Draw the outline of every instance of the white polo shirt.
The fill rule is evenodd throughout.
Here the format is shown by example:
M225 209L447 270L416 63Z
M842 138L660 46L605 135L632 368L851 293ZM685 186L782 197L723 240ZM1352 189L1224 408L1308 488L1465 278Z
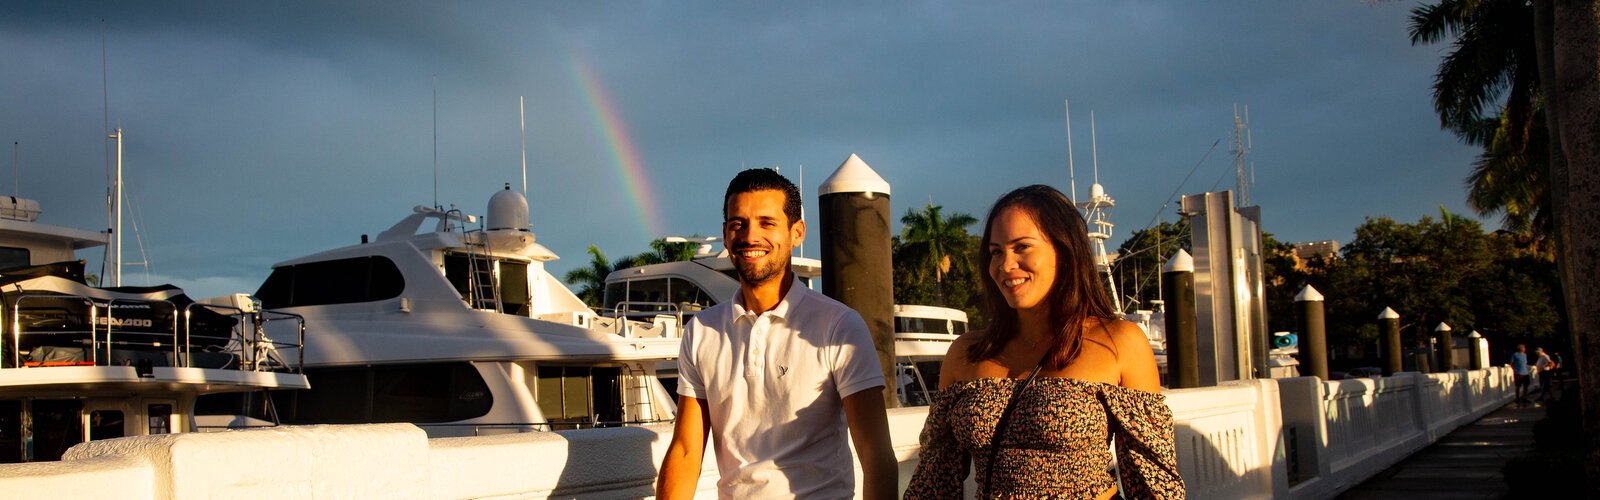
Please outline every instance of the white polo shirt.
M807 288L796 279L789 292L774 309L758 316L745 308L739 296L697 313L685 330L679 361L678 394L703 400L710 413L711 434L720 476L718 491L721 498L851 498L855 496L854 473L841 397L885 385L868 327L858 313L843 304Z

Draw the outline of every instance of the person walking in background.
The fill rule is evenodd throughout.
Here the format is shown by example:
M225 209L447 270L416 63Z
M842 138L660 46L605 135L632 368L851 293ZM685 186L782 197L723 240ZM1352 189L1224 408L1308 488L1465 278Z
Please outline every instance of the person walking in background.
M1186 490L1177 469L1172 412L1163 400L1155 358L1140 328L1117 318L1093 265L1084 221L1068 198L1049 186L1035 185L1017 189L1000 198L988 214L977 259L989 276L983 281L985 310L992 323L986 331L965 333L952 344L942 364L940 384L921 435L920 461L906 492L906 499L960 498L972 463L978 498L1106 498L1119 493L1128 498L1183 498Z
M1529 366L1526 353L1526 346L1523 344L1518 344L1515 352L1511 355L1510 362L1514 374L1515 398L1515 402L1520 403L1525 403L1528 388L1530 381Z
M737 297L697 313L684 330L679 361L679 406L673 437L663 462L657 485L657 498L678 499L694 497L708 437L712 437L719 477L717 487L720 498L798 498L847 499L856 497L855 476L849 446L853 442L863 470L863 497L870 500L895 498L899 470L891 447L883 393L885 382L867 324L856 311L801 284L791 270L791 249L802 241L806 232L798 188L772 169L752 169L739 173L729 185L724 198L723 238L741 285Z
M1536 356L1535 369L1537 370L1540 386L1540 401L1548 400L1554 375L1555 363L1545 352L1543 348L1536 348L1535 352Z

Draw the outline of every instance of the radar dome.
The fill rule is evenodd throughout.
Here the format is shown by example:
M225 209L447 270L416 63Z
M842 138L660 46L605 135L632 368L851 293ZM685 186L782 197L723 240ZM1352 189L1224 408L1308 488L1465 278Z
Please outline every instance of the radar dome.
M491 197L488 205L487 222L487 230L511 230L526 231L529 226L528 204L523 195L515 191L510 190L509 183L506 183L505 188Z

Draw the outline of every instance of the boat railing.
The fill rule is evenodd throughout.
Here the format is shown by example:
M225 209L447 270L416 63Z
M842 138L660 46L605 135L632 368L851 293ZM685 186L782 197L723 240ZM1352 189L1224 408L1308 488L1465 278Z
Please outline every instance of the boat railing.
M221 346L221 355L231 358L211 368L225 368L237 360L236 369L247 371L274 371L282 369L298 372L303 364L304 318L295 314L192 302L181 309L171 300L117 298L107 300L75 295L37 293L17 295L9 309L1 309L0 325L9 323L10 333L4 345L9 355L0 369L63 366L108 366L117 364L117 352L125 357L121 363L143 366L195 367L194 346L197 341L209 347ZM200 308L233 320L225 337L195 332L195 320ZM86 338L35 341L27 350L31 356L38 349L59 347L75 351L58 360L42 359L24 361L25 341L51 335L73 335L81 337L87 334ZM264 336L265 322L293 319L297 324L297 337L293 342L275 341ZM148 319L119 317L117 309L164 308L172 314L170 324L153 313ZM32 328L23 321L39 311L57 316L61 321L46 328ZM273 358L277 348L294 348L300 357L293 366ZM79 314L86 319L86 330L74 330L73 317ZM58 312L40 302L55 301ZM86 310L80 314L70 309L80 305ZM162 359L158 361L147 357L152 355ZM124 328L129 325L146 329Z
M293 349L297 354L296 363L288 367L290 372L301 373L303 369L305 325L305 320L302 315L277 311L196 302L186 306L184 313L184 327L185 337L184 348L185 358L190 357L192 324L195 308L204 308L214 312L231 311L227 316L235 318L238 322L231 334L236 335L240 343L239 353L241 368L250 371L273 371L272 364L287 365L280 359L273 359L279 349ZM275 340L266 336L265 329L267 322L291 320L295 322L296 340L292 342Z
M415 425L424 429L437 429L444 432L437 433L462 436L478 436L490 434L538 431L550 431L573 430L660 424L673 422L669 419L614 421L594 419L583 419L567 421L474 423L416 423Z
M613 306L610 316L616 320L614 333L626 338L631 338L635 336L636 323L652 323L672 331L661 331L660 337L681 337L681 331L683 327L683 311L677 303L648 301L622 301ZM671 325L660 325L660 321L633 321L630 317L647 317L653 320L664 315L671 316L676 322Z

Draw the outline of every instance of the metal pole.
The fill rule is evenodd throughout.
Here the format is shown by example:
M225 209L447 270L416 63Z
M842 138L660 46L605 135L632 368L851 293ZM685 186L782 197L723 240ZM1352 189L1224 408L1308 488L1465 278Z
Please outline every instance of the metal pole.
M1391 308L1386 307L1378 316L1384 344L1384 376L1390 376L1403 371L1402 348L1400 333L1399 315Z
M1325 380L1329 379L1324 314L1324 297L1311 286L1307 285L1295 297L1300 312L1299 323L1301 342L1299 353L1302 375L1315 376Z
M1163 295L1168 298L1166 304L1170 306L1164 314L1165 329L1168 343L1168 386L1173 389L1200 387L1198 345L1196 325L1196 301L1194 287L1194 266L1192 257L1180 248L1162 269L1161 286Z

